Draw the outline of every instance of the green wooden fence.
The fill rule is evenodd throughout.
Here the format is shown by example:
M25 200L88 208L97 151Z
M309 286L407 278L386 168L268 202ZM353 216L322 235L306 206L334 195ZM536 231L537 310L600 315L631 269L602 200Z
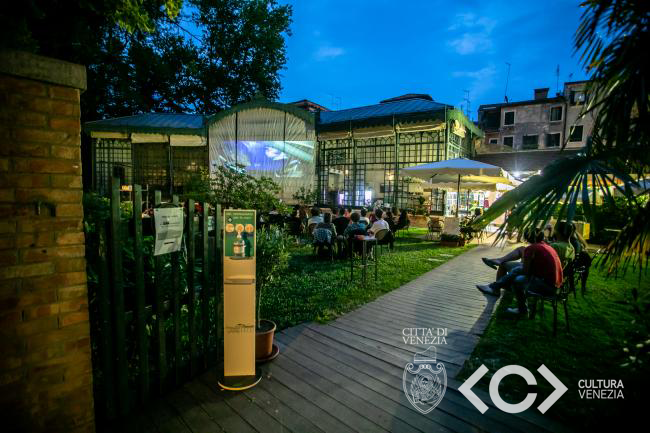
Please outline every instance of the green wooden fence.
M96 275L89 284L96 412L99 419L110 419L127 414L135 407L175 387L221 362L222 327L221 224L221 207L200 203L197 211L193 199L185 203L185 222L182 251L153 257L153 220L142 216L142 187L133 185L132 215L128 220L123 216L119 179L113 179L109 217L92 235L96 238L87 243L89 274ZM155 194L155 207L179 206L178 196L174 196L171 203L161 203L161 195L158 190ZM143 222L148 222L147 231L143 227ZM209 231L210 219L215 222Z

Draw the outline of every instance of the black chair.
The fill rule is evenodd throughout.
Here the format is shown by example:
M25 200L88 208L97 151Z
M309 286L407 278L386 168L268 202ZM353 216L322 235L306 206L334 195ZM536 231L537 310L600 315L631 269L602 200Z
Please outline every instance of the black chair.
M531 312L531 318L533 318L537 312L542 317L544 317L544 302L550 302L553 308L553 336L557 336L557 316L558 304L561 303L564 309L565 317L565 324L568 333L570 330L568 308L567 304L568 302L569 292L571 291L572 277L569 278L565 275L562 285L554 290L552 295L537 293L533 291L527 291L526 297L535 301L535 305ZM539 311L538 309L537 302L539 302Z
M377 240L377 244L380 248L383 255L383 249L385 245L389 245L389 241L385 237L390 235L391 231L387 229L383 229L376 232L375 236Z

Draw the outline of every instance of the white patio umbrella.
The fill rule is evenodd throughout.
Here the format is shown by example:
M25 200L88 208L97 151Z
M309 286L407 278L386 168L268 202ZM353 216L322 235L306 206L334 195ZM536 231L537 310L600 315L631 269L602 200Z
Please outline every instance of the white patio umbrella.
M434 185L443 185L439 187L449 187L454 180L456 182L457 196L456 216L458 216L460 199L461 179L471 189L483 189L488 190L492 188L488 186L493 184L495 189L497 184L512 185L516 184L516 180L500 167L464 158L453 159L423 164L402 169L403 174L423 179Z

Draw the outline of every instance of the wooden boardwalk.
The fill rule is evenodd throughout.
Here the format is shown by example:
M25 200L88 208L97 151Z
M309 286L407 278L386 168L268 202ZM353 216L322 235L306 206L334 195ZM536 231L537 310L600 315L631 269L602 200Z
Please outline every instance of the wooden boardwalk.
M224 392L219 389L215 372L207 373L115 427L114 431L163 432L395 432L556 432L565 430L562 426L544 417L533 407L521 415L507 414L494 407L486 392L475 390L476 394L491 408L482 415L457 389L463 383L455 379L488 323L495 306L495 300L479 293L474 287L476 283L490 281L495 272L483 265L479 257L502 254L497 248L479 246L397 289L325 325L310 323L287 329L275 335L282 352L276 360L263 367L264 377L258 386L241 393ZM448 376L447 390L441 403L425 416L413 408L404 394L402 380L405 365L413 360L414 353L427 348L403 344L402 329L415 328L447 328L446 345L437 345L438 360L444 363Z

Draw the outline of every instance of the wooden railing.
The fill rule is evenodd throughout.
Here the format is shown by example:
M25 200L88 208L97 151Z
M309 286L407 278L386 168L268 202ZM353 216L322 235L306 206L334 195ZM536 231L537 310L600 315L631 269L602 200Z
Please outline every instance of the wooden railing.
M89 290L96 414L99 421L125 415L138 405L179 385L203 371L220 363L223 331L221 318L222 296L220 222L221 206L212 207L203 202L195 212L195 202L190 199L186 202L182 251L153 257L153 233L144 233L143 222L151 219L142 217L142 188L138 185L133 186L134 197L131 221L122 217L119 179L112 182L109 219L87 238L87 254L89 273ZM179 206L178 197L174 196L171 203L162 203L160 191L155 193L155 207ZM209 221L214 217L214 229L209 231Z

